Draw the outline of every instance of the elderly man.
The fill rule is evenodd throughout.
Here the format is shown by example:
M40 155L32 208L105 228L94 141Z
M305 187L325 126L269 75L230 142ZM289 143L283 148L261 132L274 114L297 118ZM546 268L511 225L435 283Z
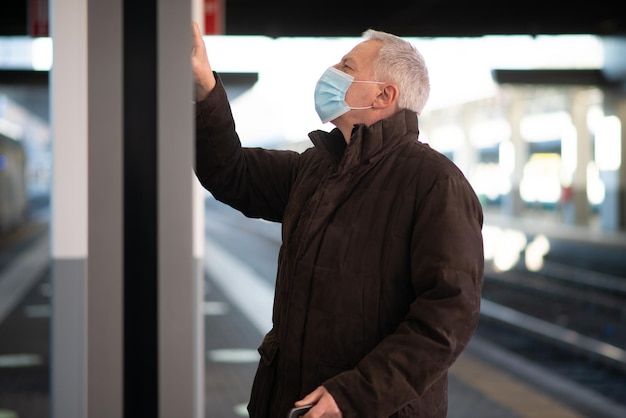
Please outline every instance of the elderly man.
M249 216L282 223L282 245L280 249L273 312L273 327L259 346L260 359L248 406L251 418L284 418L292 407L311 405L304 418L333 417L356 418L418 417L445 418L447 413L447 371L469 342L478 322L483 275L482 208L469 182L452 161L418 140L418 118L429 96L429 76L423 57L412 44L394 35L374 30L365 31L363 40L321 76L314 90L315 107L322 121L336 125L330 132L318 130L309 134L313 146L303 152L241 147L227 97L218 74L212 70L200 31L194 23L193 63L196 97L196 176L216 198Z

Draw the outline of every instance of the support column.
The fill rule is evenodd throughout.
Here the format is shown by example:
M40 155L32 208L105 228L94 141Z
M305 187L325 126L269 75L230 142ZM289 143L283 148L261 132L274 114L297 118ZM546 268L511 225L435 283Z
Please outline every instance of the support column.
M590 131L587 120L587 114L592 102L590 97L591 93L587 90L576 90L572 96L570 112L575 129L575 143L574 147L576 153L575 166L573 170L571 182L572 194L570 203L573 207L573 213L572 220L575 225L588 226L591 215L590 203L587 194L587 168L592 159L593 145Z
M610 232L618 232L626 230L626 130L623 126L626 122L626 101L619 91L604 90L604 119L599 130L596 134L595 155L601 178L605 187L605 198L600 207L600 213L601 229Z
M204 237L204 229L194 225L194 186L198 181L193 177L194 143L193 81L191 66L191 26L192 10L190 1L170 0L158 0L156 41L157 47L157 67L152 69L156 73L157 109L156 125L157 129L158 237L158 305L159 389L158 394L159 418L179 417L202 418L203 411L197 409L199 399L203 399L204 393L203 388L198 386L198 376L204 376L203 334L199 332L202 328L204 318L202 310L204 295L197 281L204 279L197 267L203 265L197 257L194 264L194 229ZM135 4L137 0L125 0L125 4ZM138 417L142 414L132 414L128 417Z
M54 47L54 63L50 72L50 113L54 163L51 198L52 315L51 322L52 357L51 362L51 413L53 418L81 418L87 416L88 393L87 382L87 319L87 284L88 225L87 204L88 161L87 150L87 31L86 0L59 0L52 3L50 24ZM113 280L121 280L119 274Z
M87 289L87 327L84 331L87 336L88 345L85 354L88 386L85 398L89 417L98 416L113 418L122 416L123 394L124 385L123 378L124 359L123 354L123 275L124 256L123 233L124 228L123 209L123 106L122 16L122 0L104 1L85 1L87 6L88 56L87 90L84 94L87 99L88 136L84 139L87 144L88 222L85 232L88 236Z
M195 365L196 369L195 376L195 413L194 417L199 418L204 417L205 399L205 372L206 360L205 355L204 312L203 308L205 296L204 279L204 260L206 235L205 226L206 197L205 190L191 168L190 175L193 186L193 248L195 287L195 302L197 307L195 327ZM198 23L203 34L204 32L204 0L191 0L191 12L192 20Z
M623 93L616 96L619 98L616 115L620 125L620 137L619 142L621 145L621 164L619 170L620 185L619 188L618 211L619 215L619 232L626 232L626 100Z
M508 112L511 129L511 141L513 145L514 155L514 164L511 181L511 190L509 194L503 197L502 208L501 208L504 215L516 217L522 217L524 206L520 193L520 184L522 179L524 166L528 159L528 145L521 135L520 124L525 112L525 100L518 88L512 88L511 93L511 99Z
M478 154L479 152L476 146L472 143L472 128L474 127L473 122L477 117L479 113L477 110L473 110L469 107L466 106L462 108L461 121L464 134L463 142L455 153L455 161L462 171L469 177L471 174L471 168L476 167L478 160Z
M195 222L203 218L204 205L193 191L193 94L191 68L191 4L174 0L60 0L52 4L52 32L55 62L51 71L51 115L54 144L54 180L52 194L53 317L52 322L52 418L104 417L201 417L203 413L203 318L202 229L194 235Z

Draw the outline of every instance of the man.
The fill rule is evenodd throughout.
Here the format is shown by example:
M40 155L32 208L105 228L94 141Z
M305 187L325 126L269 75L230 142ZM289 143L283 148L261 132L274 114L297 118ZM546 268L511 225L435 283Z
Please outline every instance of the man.
M337 126L331 132L315 131L308 134L314 146L302 153L241 147L226 94L217 73L212 71L199 28L194 24L193 68L196 92L196 176L217 199L241 211L246 216L282 222L282 244L279 255L272 328L259 347L260 359L248 407L251 418L284 418L293 406L313 405L304 418L446 417L447 411L447 371L467 345L478 323L484 262L482 239L483 210L466 178L449 159L418 140L418 117L429 94L428 73L421 54L409 43L391 34L368 30L363 41L323 74L315 89L315 107L321 119Z

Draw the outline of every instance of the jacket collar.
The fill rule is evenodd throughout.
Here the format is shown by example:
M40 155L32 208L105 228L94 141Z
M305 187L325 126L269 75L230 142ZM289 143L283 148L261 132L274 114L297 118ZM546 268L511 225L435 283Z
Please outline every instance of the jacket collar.
M416 141L419 134L417 113L404 108L388 118L379 121L369 126L362 124L355 125L353 129L350 144L346 144L341 132L336 128L329 132L318 130L312 132L308 135L315 146L325 158L329 159L334 166L347 169L364 162L378 159L407 141Z

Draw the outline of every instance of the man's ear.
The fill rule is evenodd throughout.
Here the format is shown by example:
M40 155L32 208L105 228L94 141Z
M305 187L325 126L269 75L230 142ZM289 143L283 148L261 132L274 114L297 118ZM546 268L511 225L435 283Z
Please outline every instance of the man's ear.
M385 108L393 105L397 102L399 93L398 87L393 83L389 83L384 85L383 89L380 92L375 101L374 108Z

